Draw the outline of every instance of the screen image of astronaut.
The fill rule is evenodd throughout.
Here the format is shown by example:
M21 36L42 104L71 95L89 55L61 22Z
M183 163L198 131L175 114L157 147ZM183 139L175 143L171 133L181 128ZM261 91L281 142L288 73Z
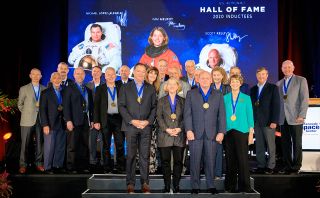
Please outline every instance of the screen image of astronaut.
M111 22L97 22L95 23L89 24L86 28L84 35L84 41L81 42L74 47L69 55L68 60L69 64L73 66L74 68L78 67L82 67L86 70L91 70L95 65L92 63L97 63L102 69L103 74L107 67L113 67L117 72L122 65L121 54L121 33L120 26Z
M221 44L211 43L213 44L208 44L203 47L200 53L199 58L199 63L195 66L198 68L211 72L212 68L219 66L225 69L226 72L229 73L230 68L237 65L238 57L236 50L228 44Z

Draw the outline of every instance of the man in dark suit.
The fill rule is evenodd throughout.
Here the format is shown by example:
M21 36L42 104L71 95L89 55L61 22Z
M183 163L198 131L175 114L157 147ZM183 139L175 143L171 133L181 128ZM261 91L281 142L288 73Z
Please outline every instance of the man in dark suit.
M267 82L268 76L268 71L265 67L261 67L257 69L256 75L258 82L258 84L251 88L251 99L253 107L255 125L254 127L255 135L256 157L258 164L258 168L254 171L257 173L261 173L272 174L276 164L275 153L276 149L275 142L275 130L279 122L280 108L280 101L279 90L277 86L273 84ZM266 161L265 153L268 152L268 161Z
M114 68L108 67L105 72L106 83L97 88L97 90L94 102L94 126L96 130L101 130L103 134L103 142L104 144L102 153L104 153L103 160L104 165L105 173L109 173L113 168L113 163L111 160L110 148L111 144L111 138L113 133L116 149L116 155L117 169L120 173L125 171L124 146L124 134L121 130L122 119L118 109L119 88L115 84L116 72Z
M98 130L94 128L92 128L91 130L90 128L89 139L89 149L90 161L89 159L90 165L90 171L94 173L98 170L97 144L98 144L101 151L100 154L100 164L102 167L103 163L104 153L102 152L103 148L102 137L102 133ZM92 81L89 81L86 85L92 92L93 102L95 98L95 94L98 86L102 85L103 84L102 80L101 82L102 70L100 66L94 66L92 69L91 73L92 77Z
M83 81L85 77L85 73L83 68L79 67L74 69L74 73L75 83L66 87L64 92L63 109L64 118L67 123L68 134L67 135L67 167L72 173L81 172L88 172L89 156L88 142L89 138L89 134L90 126L92 129L93 123L89 123L92 121L93 103L92 98L92 94L91 90L84 86Z
M210 193L215 194L217 193L214 183L216 147L217 143L221 144L226 130L226 123L224 103L223 94L215 90L211 86L212 80L211 73L204 71L200 74L199 79L200 87L190 90L187 94L185 105L184 114L185 132L186 130L189 145L190 155L190 165L192 194L198 194L200 187L200 173L201 155L204 154L204 165L207 187Z
M122 124L122 130L126 132L127 148L127 153L126 170L127 176L126 180L128 193L133 193L134 191L135 180L136 158L137 148L139 151L139 155L141 182L142 186L141 188L143 193L150 193L149 180L149 161L151 138L151 127L155 119L156 107L156 92L153 86L143 81L146 73L146 66L141 63L137 63L134 67L134 80L122 86L120 90L119 103L119 110L123 119Z
M122 65L120 69L119 70L120 75L121 79L116 81L116 83L115 81L117 87L121 87L121 85L125 84L133 80L129 78L130 72L130 68L126 65Z
M51 80L52 86L45 90L41 93L40 106L40 116L41 124L43 128L44 136L44 168L48 174L53 174L53 170L58 171L62 170L64 161L65 153L66 140L65 125L63 118L63 108L62 104L63 94L60 86L62 81L61 76L58 72L54 72L51 76Z
M281 90L280 93L280 97L282 101L280 119L281 140L283 156L284 168L278 172L284 174L291 173L296 174L300 169L302 165L302 140L303 124L306 117L307 111L309 104L309 95L308 86L306 78L294 74L294 65L291 60L287 60L282 63L282 71L285 77L276 83Z

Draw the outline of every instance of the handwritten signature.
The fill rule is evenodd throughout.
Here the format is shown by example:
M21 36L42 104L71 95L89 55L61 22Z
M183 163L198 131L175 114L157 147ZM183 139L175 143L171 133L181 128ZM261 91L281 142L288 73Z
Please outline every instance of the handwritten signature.
M120 16L117 16L116 18L117 22L119 22L121 26L125 26L126 28L127 24L127 10L123 11L125 12L121 12Z
M241 36L236 34L237 33L234 33L226 32L226 42L229 42L230 40L234 40L238 39L238 42L241 42L242 39L248 36L248 35Z
M186 28L184 24L178 23L178 24L173 21L168 21L167 23L169 28L171 26L177 29L178 30L185 30L185 28Z

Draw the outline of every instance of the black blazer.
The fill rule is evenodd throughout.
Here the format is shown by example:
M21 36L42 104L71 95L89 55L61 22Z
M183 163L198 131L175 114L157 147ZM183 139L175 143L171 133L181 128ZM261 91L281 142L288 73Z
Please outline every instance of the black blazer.
M46 126L50 126L50 130L57 130L66 127L63 125L65 125L62 118L63 113L58 111L58 99L55 93L53 86L50 86L50 87L41 92L40 103L40 115L41 125L42 127ZM63 97L63 91L60 92L62 99Z
M63 112L64 118L66 122L71 121L72 121L74 126L79 126L85 124L84 122L83 124L84 118L83 108L82 105L84 100L85 100L78 89L76 83L73 84L68 86L64 89ZM92 91L88 88L85 85L85 88L88 94L88 106L89 120L92 121L93 115L93 102Z
M260 126L265 127L269 126L272 122L273 123L279 124L280 107L280 100L279 91L278 87L274 84L273 84L266 82L261 92L258 106L255 105L256 101L257 101L258 87L257 85L251 88L250 94L253 107L254 117L254 121L260 125Z
M158 141L158 147L162 147L177 146L181 147L185 146L186 140L186 138L184 130L183 115L184 109L185 99L177 95L176 109L175 113L176 115L176 119L172 120L170 116L171 114L171 110L170 103L168 99L168 95L165 96L159 99L157 106L157 119L160 129L158 133L157 139ZM182 131L181 131L177 137L173 137L169 135L166 131L167 128L181 128Z
M116 87L119 87L119 90L123 84L122 80L121 79L116 81L115 80ZM128 83L132 81L133 80L129 78L127 82Z
M94 89L95 85L93 81L91 81L87 83L86 86L87 87L92 91L93 102L95 97L95 93L97 90L97 88L103 84L104 84L101 80L100 83L98 87L96 87L96 90Z
M144 86L142 100L141 104L138 103L137 100L138 97L135 82L131 81L126 84L121 86L118 101L118 105L119 111L123 119L122 124L122 131L127 131L131 126L130 122L135 119L140 120L148 120L150 127L153 123L155 118L157 101L156 98L156 92L155 87L144 81Z
M95 96L94 105L94 123L100 123L102 128L105 128L107 125L107 121L108 103L108 95L107 86L108 85L104 84L97 87ZM120 89L119 86L116 85L116 91L118 103L119 105L119 93Z

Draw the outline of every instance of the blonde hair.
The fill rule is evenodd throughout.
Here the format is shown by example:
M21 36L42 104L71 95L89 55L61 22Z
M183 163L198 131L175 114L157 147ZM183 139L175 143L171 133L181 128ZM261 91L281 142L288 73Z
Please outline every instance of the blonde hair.
M214 67L211 72L211 77L213 74L213 72L217 71L221 73L223 77L221 81L222 84L227 84L228 83L228 79L226 71L225 72L224 68L220 67Z
M151 84L148 77L149 73L153 71L154 72L156 73L157 77L155 81L154 81L152 85L155 87L157 93L159 93L160 87L160 81L159 70L155 67L148 67L147 72L146 70L145 80L150 84Z
M169 41L168 35L167 34L165 30L163 29L165 28L160 27L156 27L152 29L148 38L148 42L150 45L154 45L153 40L152 42L152 37L154 33L156 30L162 33L162 34L164 38L164 40L162 44L160 45L162 46L167 45Z
M182 91L182 87L180 81L172 77L171 77L165 82L164 86L164 90L167 94L168 93L168 89L167 86L168 88L168 83L169 81L173 81L176 82L177 86L178 85L177 93L180 93L178 92Z
M234 75L230 76L229 80L229 84L230 84L232 79L238 80L240 83L242 85L244 81L243 77L240 75Z

